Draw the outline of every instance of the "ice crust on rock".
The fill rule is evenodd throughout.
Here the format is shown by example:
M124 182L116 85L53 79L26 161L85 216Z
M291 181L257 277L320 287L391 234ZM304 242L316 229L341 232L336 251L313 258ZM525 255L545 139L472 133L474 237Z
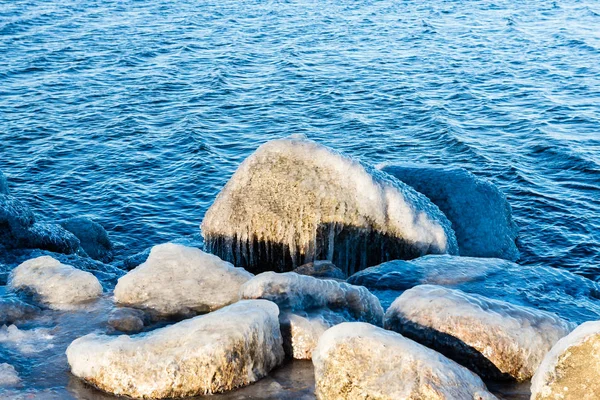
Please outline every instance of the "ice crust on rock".
M29 355L40 352L53 347L53 342L54 336L49 328L21 329L14 325L4 325L0 327L0 342L3 346L10 347L25 355Z
M271 302L263 300L253 300L239 302L208 314L183 321L148 333L131 336L111 336L90 334L75 340L68 348L66 354L74 375L103 390L118 395L149 398L182 397L222 392L250 384L267 375L270 370L280 364L284 357L278 319L278 307Z
M567 320L578 323L594 319L600 319L600 285L593 281L567 271L549 267L520 265L505 260L441 255L432 255L409 261L395 260L362 271L350 277L347 281L352 284L365 286L379 297L385 308L404 291L420 284L432 284L461 290L466 292L480 294L490 298L506 301L515 304L552 312Z
M102 293L102 286L96 277L92 274L61 263L50 256L43 256L23 262L10 273L9 286L12 290L21 290L31 294L38 301L54 309L70 309L82 303L98 298Z
M0 363L0 388L14 386L20 383L21 380L17 372L13 366L9 364L5 363ZM0 174L0 189L1 187L1 176Z
M484 179L477 177L465 169L453 167L445 167L426 165L389 165L382 167L383 171L399 179L427 197L440 208L451 222L457 238L460 255L464 256L501 258L513 261L519 259L519 252L514 241L518 235L518 228L512 217L512 210L505 196L496 186Z
M120 278L114 290L114 295L117 302L127 306L146 309L159 315L188 315L212 311L238 301L240 286L254 276L241 268L237 268L214 255L206 253L199 249L171 243L167 243L153 247L147 260L124 276Z
M406 291L390 306L385 315L384 327L436 350L467 367L483 377L493 379L515 379L520 382L530 379L546 354L559 339L566 335L576 326L561 319L554 314L491 299L478 295L433 285L420 285Z
M329 261L323 260L319 260L305 264L304 264L294 269L292 272L298 273L298 274L311 276L319 278L345 280L346 276L342 270Z
M61 227L70 232L79 240L81 248L92 258L106 263L111 261L113 256L113 246L106 231L101 225L96 222L84 217L74 217L58 221L58 223Z
M589 321L580 325L567 336L558 341L545 357L532 379L531 392L531 400L596 400L600 391L600 321Z
M391 176L307 139L298 137L268 141L243 162L223 189L207 212L201 227L207 250L252 272L259 272L267 270L288 271L302 264L316 260L329 260L348 274L390 259L408 259L432 253L458 253L456 239L449 222L440 210L424 196Z
M364 323L356 322L336 325L325 332L313 354L313 363L315 367L316 393L318 399L329 400L337 399L342 400L366 399L391 400L405 399L410 400L426 399L431 400L488 400L495 399L478 376L440 354L398 334Z

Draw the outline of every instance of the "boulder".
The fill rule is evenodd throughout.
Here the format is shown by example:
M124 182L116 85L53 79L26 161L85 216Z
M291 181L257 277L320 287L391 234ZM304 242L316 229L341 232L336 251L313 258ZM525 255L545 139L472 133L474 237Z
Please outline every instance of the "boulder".
M143 311L136 309L124 307L119 307L112 311L107 321L110 326L116 330L127 333L137 333L143 330L146 317Z
M573 329L574 325L563 320L553 314L492 299L477 295L433 285L420 285L406 291L390 306L385 315L384 326L437 351L467 367L482 377L496 380L509 379L524 381L531 378L544 357L554 344Z
M532 380L531 391L531 400L596 400L600 392L600 321L591 321L582 324L565 337L558 341L542 361Z
M240 286L254 276L241 268L237 268L215 256L195 248L169 243L154 246L147 260L124 276L120 278L114 290L114 295L117 302L126 306L145 309L160 316L190 315L212 311L238 301Z
M458 253L456 239L449 222L440 210L424 196L391 176L304 138L293 137L267 142L243 162L206 213L201 228L207 250L230 262L256 273L268 270L283 272L315 260L329 260L348 274L391 259L409 259L427 254Z
M292 271L298 274L312 276L318 278L344 280L347 278L343 271L335 266L334 264L329 261L325 260L320 260L301 265Z
M35 222L35 216L29 207L14 197L9 195L0 194L0 247L11 248L17 247L17 241Z
M463 168L421 165L390 165L382 168L383 171L399 179L427 197L440 208L451 222L456 235L460 255L465 256L499 258L515 261L519 258L519 252L516 246L515 241L518 235L518 228L512 217L512 210L505 196L496 186L484 179L477 177Z
M242 301L205 315L186 320L148 333L132 336L112 336L89 334L73 341L66 352L71 371L76 376L99 389L118 395L149 398L184 397L222 392L248 385L267 375L271 369L282 363L284 356L278 320L278 307L271 302L260 300Z
M20 231L16 236L16 247L21 248L40 249L63 254L73 254L77 252L81 246L78 238L70 232L63 228L57 224L36 222L26 230Z
M110 262L113 257L113 246L105 229L99 224L85 217L75 217L57 221L61 227L70 232L79 240L81 248L93 259L106 263Z
M357 400L362 399L394 400L401 399L421 400L488 400L495 399L478 376L440 354L398 334L364 323L342 323L327 330L320 340L313 354L313 362L315 369L317 399Z
M18 385L21 381L20 377L15 369L12 365L5 363L0 363L0 388L5 387L9 387ZM0 182L1 185L1 179Z
M96 299L102 294L102 287L98 279L90 273L79 270L69 265L63 264L49 256L42 256L22 263L12 271L9 280L9 287L13 290L22 290L32 295L34 299L54 309L69 309L79 304Z

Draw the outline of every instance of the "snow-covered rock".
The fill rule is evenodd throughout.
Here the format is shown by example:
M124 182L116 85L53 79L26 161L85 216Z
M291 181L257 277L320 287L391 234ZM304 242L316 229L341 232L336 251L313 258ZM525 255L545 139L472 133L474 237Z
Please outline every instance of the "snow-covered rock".
M317 399L337 399L341 400L366 399L393 400L404 399L453 400L487 400L496 399L487 390L481 379L473 373L438 353L398 334L364 323L343 323L326 331L312 355L315 369Z
M57 221L60 226L71 233L79 239L80 245L87 255L96 260L106 263L111 261L113 256L113 246L105 229L99 224L85 217L75 217Z
M2 295L0 298L0 325L13 323L14 322L25 318L39 311L39 308L29 304L23 301L13 294L11 293Z
M146 318L145 314L142 310L124 307L120 307L112 311L107 321L110 326L116 330L127 333L137 333L143 330L145 323L144 324Z
M461 290L470 293L477 293L493 299L503 300L512 303L552 312L567 320L578 323L590 320L600 319L600 285L591 280L564 270L549 267L520 265L500 259L484 259L480 258L431 255L410 261L391 261L362 271L350 277L347 281L352 284L365 286L379 298L385 309L405 290L421 284L432 284Z
M61 263L50 256L42 256L22 263L12 271L9 280L9 287L14 290L22 290L32 294L36 300L55 309L68 309L78 304L98 298L102 293L102 286L96 277L92 274Z
M390 306L385 315L385 327L436 350L467 367L483 377L493 379L514 379L524 381L530 379L546 354L558 340L568 334L576 325L564 321L554 314L491 299L478 295L433 285L420 285L406 291Z
M323 260L319 260L305 264L304 264L294 269L293 272L303 275L311 276L319 278L332 279L345 280L346 276L342 270L329 261Z
M392 175L426 196L443 211L452 224L458 243L460 255L464 256L501 258L513 261L519 259L519 252L515 243L518 233L518 228L512 217L512 210L504 195L496 186L484 179L477 177L465 169L453 167L440 167L424 165L393 165L383 167L382 171Z
M458 253L456 239L449 222L440 210L424 196L391 176L302 137L293 137L266 142L244 161L220 193L205 215L201 228L207 250L252 272L269 270L286 271L315 260L329 260L348 274L390 259L408 259L432 253Z
M75 340L68 348L66 354L74 375L103 390L118 395L149 398L182 397L221 392L247 385L258 380L283 361L284 355L279 327L277 306L271 302L260 300L239 302L208 314L183 321L148 333L132 336L111 336L90 334Z
M597 400L600 393L600 321L590 321L582 324L565 337L558 341L542 361L532 380L531 391L531 400Z
M145 309L162 316L177 315L188 315L212 311L238 301L240 286L254 276L241 268L237 268L215 256L195 248L169 243L154 246L147 260L119 280L114 290L115 299L119 304Z
M13 366L9 364L5 363L0 363L0 388L14 386L20 383L21 380L17 372ZM1 185L1 180L0 183Z

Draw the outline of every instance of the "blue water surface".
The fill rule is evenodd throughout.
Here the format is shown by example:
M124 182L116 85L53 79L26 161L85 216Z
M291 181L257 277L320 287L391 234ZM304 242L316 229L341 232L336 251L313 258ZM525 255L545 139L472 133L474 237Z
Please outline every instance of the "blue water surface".
M507 194L520 228L521 263L565 268L595 279L600 272L600 3L591 0L531 1L391 1L344 0L234 1L147 0L143 1L33 0L0 2L0 169L8 176L13 194L30 205L42 219L53 220L75 215L90 216L105 226L117 246L117 259L179 236L196 233L207 208L241 161L266 140L299 133L369 162L421 162L463 167L494 182Z

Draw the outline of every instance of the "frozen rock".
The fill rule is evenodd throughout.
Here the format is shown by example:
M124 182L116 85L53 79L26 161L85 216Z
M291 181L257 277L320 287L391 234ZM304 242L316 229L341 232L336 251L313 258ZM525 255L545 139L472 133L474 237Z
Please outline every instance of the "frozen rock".
M464 365L482 377L493 379L515 379L520 382L530 379L546 354L557 341L573 329L574 325L563 320L553 314L455 290L433 285L421 285L405 291L391 306L386 312L384 324L386 329L390 329L431 348Z
M347 281L352 284L365 286L381 300L383 306L387 307L405 290L421 284L433 284L478 294L491 298L555 313L567 320L578 323L593 319L600 319L600 284L565 270L540 266L519 265L504 260L432 255L409 261L392 261L362 271L350 277Z
M13 294L9 293L10 294L4 294L0 299L0 325L13 323L18 320L24 319L33 314L39 311L39 308L26 303Z
M118 395L149 398L182 397L222 392L245 386L258 380L283 361L284 355L279 327L277 306L271 302L260 300L242 301L205 315L186 320L148 333L132 336L111 336L91 334L75 340L68 348L66 354L74 375L103 390Z
M207 250L255 273L267 270L290 271L295 267L316 260L329 260L348 274L390 259L408 259L432 253L458 253L456 239L449 222L440 210L424 196L391 176L304 138L294 137L267 142L243 162L207 211L201 227Z
M31 355L45 350L54 347L53 341L54 337L50 329L46 328L24 329L20 329L14 325L3 325L0 329L0 342L3 346L12 348L25 355Z
M9 195L9 189L7 180L3 173L0 170L0 194Z
M79 270L69 265L63 264L49 256L43 256L24 262L12 271L9 280L9 286L14 290L23 290L33 295L35 299L55 309L68 309L78 304L96 299L102 294L102 286L96 277L90 273Z
M113 257L113 246L105 229L99 224L87 218L81 217L75 217L58 221L58 224L78 238L81 246L87 255L96 260L106 263L110 262Z
M237 268L215 256L194 248L170 243L154 246L147 260L142 264L119 279L114 291L116 301L127 306L147 309L159 315L187 315L212 311L238 301L240 286L254 276L241 268Z
M465 368L448 359L440 354L398 334L364 323L343 323L332 328L325 332L313 354L313 363L315 367L316 393L318 399L337 399L341 400L362 399L395 400L399 399L456 400L487 400L496 399L487 390L480 378Z
M4 387L8 387L18 385L21 381L15 369L12 365L5 363L0 363L0 388ZM1 180L0 183L1 185Z
M332 263L330 261L322 260L311 262L294 269L293 272L304 275L312 276L318 278L345 280L346 276L342 270L338 268Z
M532 380L531 393L531 400L596 400L600 392L600 321L591 321L582 324L565 337L558 341L542 361Z
M145 315L143 311L136 309L124 307L113 310L111 313L108 320L108 324L116 330L128 333L137 333L143 330L144 326Z

